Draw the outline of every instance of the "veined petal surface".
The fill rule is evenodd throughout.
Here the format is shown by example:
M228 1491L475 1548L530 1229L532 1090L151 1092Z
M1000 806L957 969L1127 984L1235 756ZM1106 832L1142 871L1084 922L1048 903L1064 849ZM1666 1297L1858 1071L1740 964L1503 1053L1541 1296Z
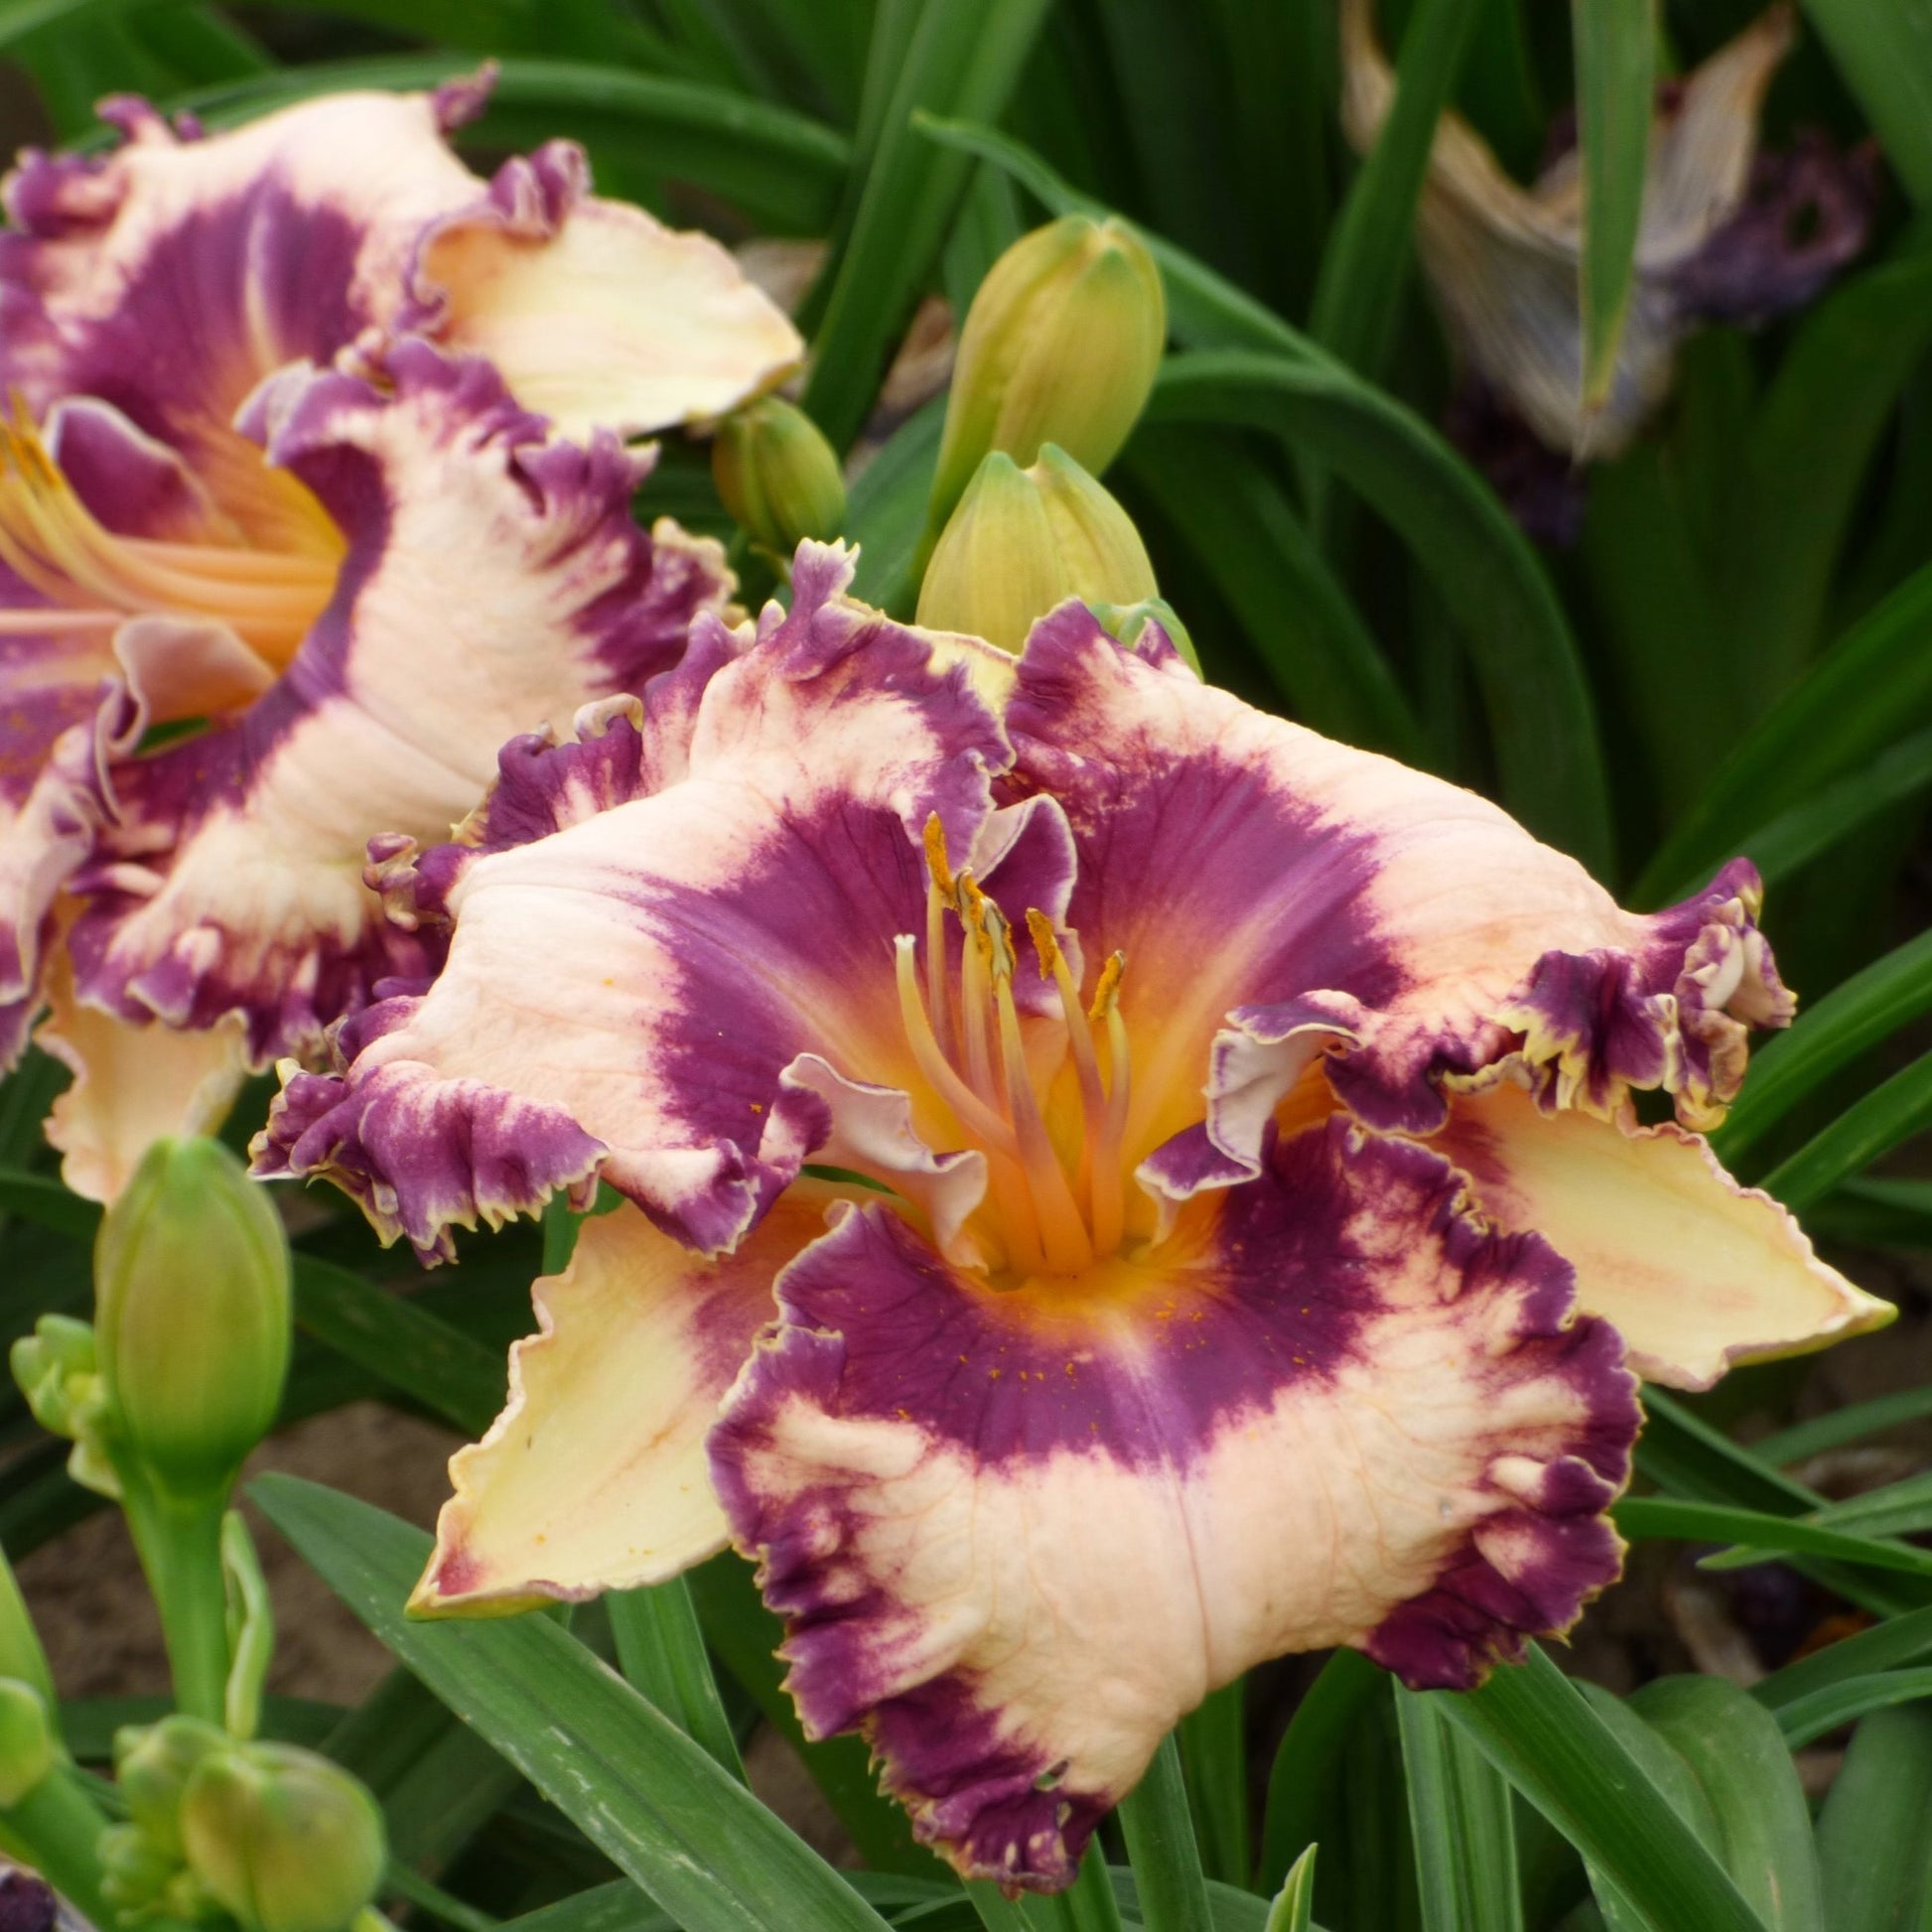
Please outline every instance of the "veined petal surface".
M667 1238L630 1204L583 1223L569 1268L534 1287L540 1333L512 1347L508 1404L483 1442L460 1450L450 1465L454 1494L439 1516L437 1548L410 1606L420 1612L518 1610L545 1599L585 1600L603 1591L660 1582L725 1547L729 1534L709 1476L704 1440L758 1333L776 1313L772 1285L776 1273L824 1229L823 1205L801 1196L782 1202L733 1255L708 1262Z
M1707 1142L1669 1123L1646 1129L1572 1111L1546 1117L1514 1083L1455 1101L1447 1127L1428 1144L1469 1175L1476 1204L1501 1227L1537 1229L1576 1268L1579 1307L1613 1323L1628 1345L1631 1363L1645 1378L1680 1388L1707 1389L1732 1366L1804 1351L1886 1324L1897 1314L1893 1306L1863 1292L1818 1258L1794 1217L1766 1193L1738 1185L1721 1167Z
M1135 1782L1166 1730L1209 1690L1283 1650L1355 1643L1417 1685L1467 1686L1533 1631L1563 1628L1619 1567L1620 1545L1600 1513L1624 1478L1637 1410L1614 1330L1571 1315L1570 1270L1538 1237L1484 1234L1461 1210L1459 1179L1436 1154L1335 1121L1274 1145L1262 1179L1194 1210L1156 1263L1119 1262L1098 1278L1002 1293L947 1265L883 1208L855 1209L779 1277L781 1324L726 1400L712 1463L737 1542L758 1560L765 1598L787 1618L788 1684L810 1735L862 1727L916 1828L968 1874L1045 1890L1065 1883L1096 1821Z

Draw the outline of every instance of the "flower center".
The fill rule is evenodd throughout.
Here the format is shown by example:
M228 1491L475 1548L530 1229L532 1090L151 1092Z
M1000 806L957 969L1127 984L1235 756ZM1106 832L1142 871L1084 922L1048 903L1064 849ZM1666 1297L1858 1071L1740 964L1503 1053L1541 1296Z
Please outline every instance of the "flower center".
M56 609L0 612L0 633L110 632L128 618L150 615L208 620L224 624L273 671L284 670L334 592L343 545L316 504L317 537L301 550L281 550L217 541L190 543L120 535L106 529L87 508L55 462L17 398L9 415L0 418L0 560Z
M967 872L952 874L936 814L924 830L928 877L924 986L920 985L913 934L896 940L898 999L906 1038L919 1069L956 1124L962 1140L987 1155L991 1192L1010 1267L1026 1273L1077 1274L1119 1251L1123 1236L1124 1196L1122 1151L1131 1091L1130 1048L1118 1002L1125 957L1117 952L1105 963L1091 1006L1084 1005L1049 919L1035 908L1026 914L1041 977L1054 984L1077 1078L1081 1129L1077 1154L1063 1159L1047 1129L1041 1091L1029 1064L1013 985L1017 957L1010 922ZM948 917L962 928L958 974L950 962Z

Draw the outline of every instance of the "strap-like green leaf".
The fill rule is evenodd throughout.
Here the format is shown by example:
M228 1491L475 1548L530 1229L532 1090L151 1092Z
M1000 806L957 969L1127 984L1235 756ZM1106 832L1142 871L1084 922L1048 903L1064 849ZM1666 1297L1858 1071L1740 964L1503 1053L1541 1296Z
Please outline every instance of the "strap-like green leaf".
M1240 1679L1213 1692L1182 1721L1176 1731L1203 1867L1210 1879L1245 1887L1251 1872L1247 1736L1245 1712L1246 1679Z
M1212 1932L1206 1885L1200 1863L1179 1752L1172 1734L1163 1740L1146 1774L1118 1807L1146 1932Z
M609 1593L605 1600L612 1624L620 1666L627 1680L741 1782L745 1775L738 1747L721 1701L687 1584L680 1576L658 1585Z
M427 1623L409 1621L401 1606L429 1554L430 1539L382 1511L314 1484L272 1474L253 1485L262 1510L392 1653L540 1789L611 1859L690 1932L767 1932L779 1924L799 1932L882 1932L885 1922L843 1879L681 1730L548 1617Z
M1573 1685L1535 1645L1522 1666L1499 1668L1480 1691L1462 1695L1433 1694L1449 1720L1464 1728L1499 1769L1658 1932L1766 1932L1760 1920L1716 1861Z
M1859 623L1736 745L1646 869L1632 896L1640 905L1664 903L1695 891L1743 845L1751 830L1924 725L1932 709L1932 652L1924 647L1932 626L1932 566L1926 566Z
M1646 1685L1630 1700L1632 1710L1676 1751L1698 1783L1717 1825L1719 1857L1745 1899L1772 1932L1824 1932L1825 1919L1807 1802L1778 1722L1740 1688L1716 1677L1672 1676Z
M1932 1053L1920 1057L1857 1101L1832 1123L1763 1177L1762 1186L1799 1212L1848 1178L1859 1173L1889 1151L1932 1126Z
M965 157L927 143L909 124L915 108L999 119L1045 16L1047 0L931 0L918 14L896 70L849 235L828 269L832 279L803 404L834 445L842 450L854 439L874 401L890 350L930 271L971 171Z
M1625 1498L1613 1507L1612 1514L1620 1532L1633 1539L1661 1538L1745 1545L1755 1550L1800 1553L1920 1577L1932 1578L1932 1552L1821 1527L1812 1522L1720 1505L1649 1497Z
M1411 14L1397 57L1395 95L1373 148L1348 193L1323 253L1311 316L1311 333L1318 343L1368 377L1378 377L1387 358L1413 257L1412 230L1438 123L1452 95L1481 0L1422 0Z
M1932 1699L1932 1669L1921 1668L1848 1679L1779 1706L1773 1714L1789 1749L1796 1750L1872 1712Z
M1317 1848L1311 1844L1294 1863L1272 1905L1264 1932L1311 1932Z
M1508 1783L1465 1732L1453 1727L1433 1701L1398 1688L1396 1702L1419 1876L1424 1932L1522 1932L1523 1923L1511 1795Z
M293 1263L296 1325L399 1391L416 1398L469 1435L482 1436L504 1404L506 1369L502 1357L448 1322L345 1270L298 1253Z
M1609 865L1610 820L1594 713L1569 626L1546 574L1514 522L1434 432L1392 400L1336 366L1249 352L1202 350L1169 358L1149 402L1149 421L1274 428L1338 475L1404 537L1457 623L1483 692L1506 804L1533 830L1602 874Z
M1386 1695L1384 1673L1357 1650L1335 1649L1299 1703L1278 1750L1269 1780L1258 1876L1261 1889L1282 1885L1291 1866L1313 1841L1325 1796L1333 1784L1341 1752L1348 1735L1378 1696Z
M1900 1932L1922 1924L1932 1873L1932 1713L1915 1705L1874 1712L1859 1727L1817 1824L1816 1841L1825 1897L1830 1901L1832 1932Z
M1243 634L1300 721L1333 738L1421 764L1428 760L1422 730L1371 630L1301 523L1282 485L1248 453L1225 437L1155 425L1138 432L1126 457L1133 481L1183 538L1240 622Z
M1932 931L1895 948L1833 991L1816 1006L1805 1010L1791 1029L1770 1038L1755 1052L1745 1085L1723 1127L1713 1137L1714 1146L1727 1165L1736 1166L1792 1108L1830 1077L1927 1011L1932 1011Z
M1891 1617L1867 1630L1840 1640L1791 1663L1752 1687L1752 1696L1776 1714L1792 1704L1852 1678L1885 1671L1932 1651L1932 1607Z
M1932 204L1932 4L1919 0L1804 0L1804 9L1883 143L1886 157L1918 205Z
M488 108L460 138L486 148L526 147L565 133L621 156L638 170L690 182L736 204L775 230L810 233L827 223L850 160L850 144L840 133L804 115L716 85L577 62L514 57L502 59ZM232 125L299 98L348 88L421 88L475 69L475 59L433 54L322 64L279 69L235 85L193 93L169 105L192 108L210 126Z
M1584 242L1581 269L1583 343L1582 399L1587 410L1600 406L1610 394L1634 281L1635 254L1642 212L1651 127L1655 38L1654 0L1573 0L1578 121L1583 170Z
M1761 1438L1753 1446L1754 1453L1775 1464L1788 1465L1861 1438L1932 1415L1932 1386L1921 1386L1848 1405Z

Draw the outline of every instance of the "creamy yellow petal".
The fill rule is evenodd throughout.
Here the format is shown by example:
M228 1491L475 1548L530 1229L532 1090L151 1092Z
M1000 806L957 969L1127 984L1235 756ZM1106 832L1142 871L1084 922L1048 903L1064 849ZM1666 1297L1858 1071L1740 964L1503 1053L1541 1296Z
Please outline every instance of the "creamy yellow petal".
M1626 1338L1632 1363L1646 1378L1680 1388L1704 1389L1740 1363L1802 1352L1890 1322L1894 1307L1863 1292L1818 1258L1796 1219L1764 1192L1742 1187L1722 1169L1706 1140L1670 1124L1644 1130L1572 1111L1547 1116L1513 1083L1456 1101L1447 1130L1429 1143L1472 1176L1481 1209L1507 1230L1535 1230L1576 1267L1579 1308L1609 1319Z

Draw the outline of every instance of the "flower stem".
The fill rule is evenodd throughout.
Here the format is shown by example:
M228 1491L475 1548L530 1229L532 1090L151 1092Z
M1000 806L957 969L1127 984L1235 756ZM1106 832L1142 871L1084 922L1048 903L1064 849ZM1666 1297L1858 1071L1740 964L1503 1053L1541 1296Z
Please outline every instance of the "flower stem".
M225 1494L190 1501L161 1494L144 1484L124 1481L124 1509L159 1612L179 1711L219 1725L224 1724L229 1655L221 1536Z
M64 1765L58 1765L36 1787L0 1817L0 1842L18 1846L34 1868L87 1918L102 1926L114 1922L100 1891L99 1840L109 1821Z

